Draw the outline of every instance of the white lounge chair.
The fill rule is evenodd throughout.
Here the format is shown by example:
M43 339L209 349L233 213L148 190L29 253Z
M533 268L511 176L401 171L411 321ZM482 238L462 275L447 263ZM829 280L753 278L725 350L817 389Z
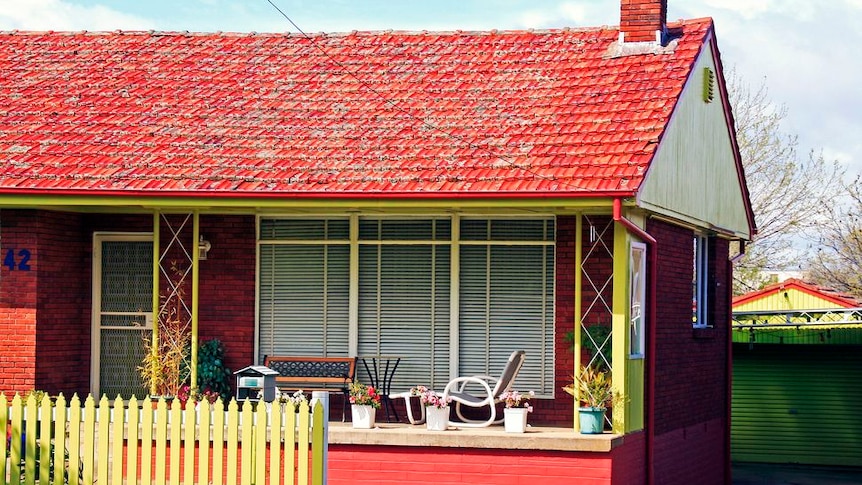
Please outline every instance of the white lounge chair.
M461 427L485 427L502 422L502 417L497 419L496 403L501 402L500 395L510 389L525 359L525 354L523 350L512 352L499 379L488 376L479 375L466 377L458 377L449 382L443 392L443 399L451 398L455 405L455 412L461 422L450 422L450 425ZM485 420L479 420L465 417L462 413L461 406L465 406L473 408L482 408L486 406L489 408L489 418ZM472 394L466 388L472 384L474 387L479 386L483 392Z

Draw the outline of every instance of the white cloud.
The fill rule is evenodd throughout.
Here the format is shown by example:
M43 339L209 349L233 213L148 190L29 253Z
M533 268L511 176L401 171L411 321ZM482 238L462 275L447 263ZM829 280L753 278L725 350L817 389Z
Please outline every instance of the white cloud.
M0 30L91 30L95 31L104 30L144 30L153 28L153 23L145 19L125 14L100 5L89 7L81 6L59 0L0 0Z
M782 16L798 20L810 20L822 6L829 2L816 2L809 0L703 0L707 11L723 10L731 12L744 19L750 20L766 16Z
M520 23L526 28L573 27L590 27L602 25L619 25L619 5L614 2L601 2L567 1L565 2L550 2L555 4L544 8L530 9L520 13Z

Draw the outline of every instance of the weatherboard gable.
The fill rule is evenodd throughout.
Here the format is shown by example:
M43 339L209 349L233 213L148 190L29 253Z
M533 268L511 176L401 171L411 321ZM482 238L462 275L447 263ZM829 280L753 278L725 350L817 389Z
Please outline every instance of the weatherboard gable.
M747 197L730 124L729 109L720 81L721 72L712 46L714 36L705 41L702 51L696 61L656 152L638 195L639 205L653 212L699 227L732 236L750 239L753 225L747 210Z

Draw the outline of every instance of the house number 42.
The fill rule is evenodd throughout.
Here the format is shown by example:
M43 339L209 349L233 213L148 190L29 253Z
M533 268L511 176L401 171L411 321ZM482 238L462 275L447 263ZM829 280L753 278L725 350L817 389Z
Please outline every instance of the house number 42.
M12 271L17 269L21 271L28 271L31 269L29 264L31 257L31 252L27 249L22 249L17 251L17 257L14 249L8 249L3 260L3 266L8 267L10 271Z

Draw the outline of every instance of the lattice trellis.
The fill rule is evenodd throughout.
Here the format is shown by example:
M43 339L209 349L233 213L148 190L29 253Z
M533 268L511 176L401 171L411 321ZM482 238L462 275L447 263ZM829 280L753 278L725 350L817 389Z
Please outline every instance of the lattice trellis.
M160 280L158 285L159 291L157 339L159 343L158 348L162 351L177 349L182 350L185 369L192 369L190 355L183 350L192 345L193 308L193 272L197 247L194 228L195 220L194 214L159 214L160 247L158 264ZM180 375L180 381L185 380L185 375Z
M585 292L590 298L584 305L581 317L582 342L588 345L591 354L586 366L596 365L611 370L612 328L612 319L613 251L613 235L614 225L613 220L607 217L584 216L584 221L588 231L588 241L582 260L581 270L585 287L590 292Z

